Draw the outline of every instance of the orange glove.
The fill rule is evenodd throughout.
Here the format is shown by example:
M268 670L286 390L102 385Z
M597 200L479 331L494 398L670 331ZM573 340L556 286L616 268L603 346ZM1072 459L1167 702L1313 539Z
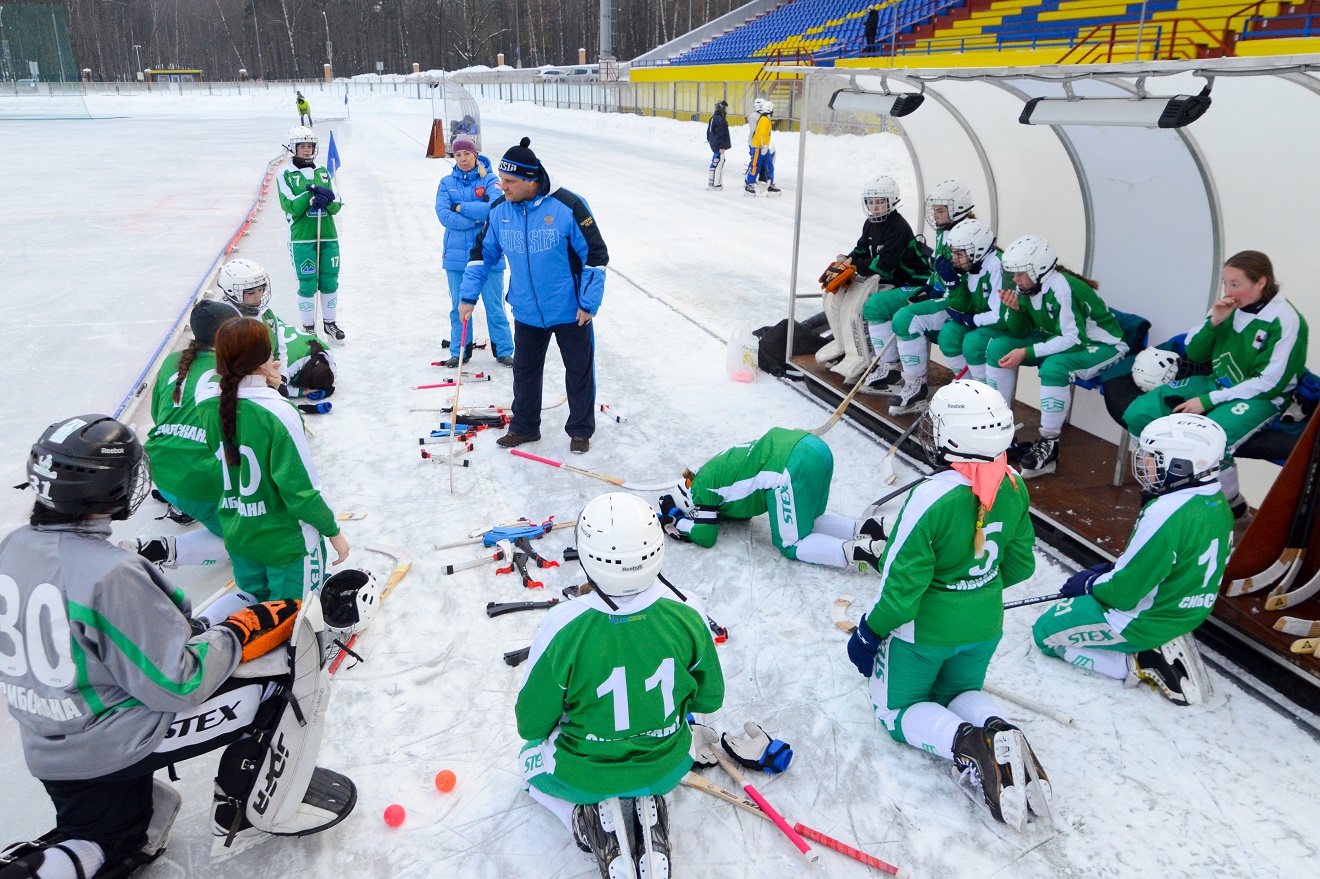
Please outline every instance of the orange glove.
M230 616L216 626L230 629L237 635L242 646L242 661L246 662L261 656L288 640L291 635L300 604L298 600L287 599L276 601L269 601L249 606Z
M819 282L827 293L833 293L850 284L856 273L856 268L851 265L846 265L840 262L833 262L819 278Z

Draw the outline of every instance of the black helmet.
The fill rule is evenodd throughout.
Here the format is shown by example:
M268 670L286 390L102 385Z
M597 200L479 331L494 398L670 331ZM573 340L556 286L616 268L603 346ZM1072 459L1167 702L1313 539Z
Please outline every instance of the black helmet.
M106 415L90 414L67 419L50 426L32 447L27 467L29 484L37 492L37 504L58 513L78 517L109 513L112 519L127 519L142 502L151 486L149 466L143 447L131 428Z
M242 316L240 310L232 303L226 300L203 300L193 307L190 318L190 324L195 340L204 345L213 346L217 329L222 323L229 319Z

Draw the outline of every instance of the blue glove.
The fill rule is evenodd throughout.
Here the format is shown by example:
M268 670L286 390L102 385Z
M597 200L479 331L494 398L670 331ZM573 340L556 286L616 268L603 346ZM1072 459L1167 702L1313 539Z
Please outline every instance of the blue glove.
M320 193L313 193L309 203L309 210L316 211L323 211L333 199L326 197Z
M1103 575L1113 569L1113 564L1106 562L1079 571L1071 576L1061 587L1060 592L1065 598L1073 598L1092 594L1094 582Z
M956 323L968 328L975 328L974 314L958 311L952 308L946 308L946 313L950 319Z
M847 650L849 658L860 673L869 678L873 676L876 656L883 639L869 628L865 613L848 641Z
M307 399L314 401L318 401L326 398L333 392L333 388L329 389L317 389L309 391L305 395Z
M305 404L298 404L297 408L305 414L326 414L331 411L333 404L327 400L322 402Z
M784 741L772 738L764 729L754 722L750 721L744 724L745 736L736 737L724 732L720 739L723 748L735 761L747 768L763 770L771 774L781 773L789 767L793 756L792 748Z
M952 287L957 285L960 279L960 275L953 266L949 258L944 256L938 256L935 262L935 271L947 287Z
M681 507L677 504L672 495L662 495L659 500L660 511L662 515L668 516L674 518L686 518L686 514Z
M912 292L908 297L908 303L914 304L938 297L937 295L943 292L938 290L932 285L928 283Z
M310 184L305 189L323 197L328 201L333 201L335 197L333 190L327 187L316 184Z

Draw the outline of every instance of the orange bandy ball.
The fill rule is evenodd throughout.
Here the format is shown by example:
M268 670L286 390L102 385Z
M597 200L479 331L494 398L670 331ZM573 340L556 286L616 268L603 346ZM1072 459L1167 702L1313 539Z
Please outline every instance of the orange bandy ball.
M384 820L387 825L391 827L398 827L403 823L406 814L404 808L400 805L394 804L387 807L384 812Z
M454 789L456 782L456 775L451 771L446 769L439 772L435 778L435 786L442 792L447 793Z

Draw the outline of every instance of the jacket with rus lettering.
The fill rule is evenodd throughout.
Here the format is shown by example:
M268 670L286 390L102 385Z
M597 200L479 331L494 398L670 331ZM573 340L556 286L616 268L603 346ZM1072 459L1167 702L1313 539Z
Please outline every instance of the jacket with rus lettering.
M506 256L509 268L509 289L506 297L518 322L542 328L576 322L578 308L595 316L602 302L608 252L586 200L558 186L550 175L544 172L538 194L527 202L511 203L501 198L492 203L484 227L479 231L466 268L460 295L462 303L476 304L489 272Z
M145 758L166 738L176 714L202 705L232 673L242 658L238 638L227 628L214 628L194 637L190 629L187 601L150 562L109 542L110 519L95 519L72 525L23 526L0 541L0 687L18 724L28 769L38 779L59 781L95 778L119 771Z

